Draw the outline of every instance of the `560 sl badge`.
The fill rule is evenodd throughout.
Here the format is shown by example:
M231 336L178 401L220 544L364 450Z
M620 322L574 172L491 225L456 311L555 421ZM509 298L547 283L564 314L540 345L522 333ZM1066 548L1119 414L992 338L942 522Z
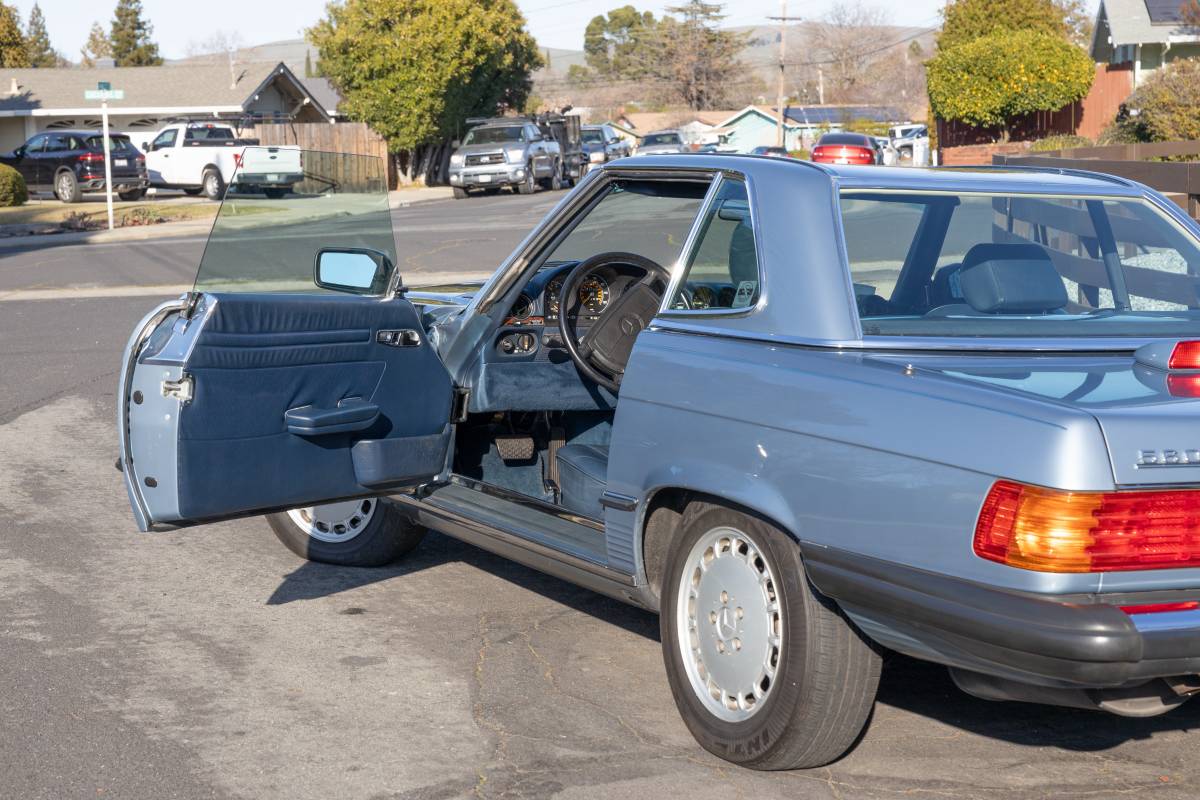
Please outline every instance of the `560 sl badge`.
M1135 467L1140 468L1178 467L1200 466L1200 449L1184 449L1180 450L1172 449L1156 450L1139 450Z

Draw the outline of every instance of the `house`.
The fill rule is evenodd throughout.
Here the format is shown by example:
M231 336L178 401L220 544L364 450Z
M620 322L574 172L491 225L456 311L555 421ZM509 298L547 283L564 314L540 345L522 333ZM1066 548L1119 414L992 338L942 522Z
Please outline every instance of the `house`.
M863 120L891 125L907 121L905 113L893 107L860 105L809 105L785 107L784 120L785 147L790 151L810 147L822 133L843 129L852 122ZM748 152L759 146L773 146L777 144L779 117L776 108L763 105L750 105L719 123L725 143L742 152Z
M1183 0L1101 0L1096 19L1090 54L1098 64L1119 65L1132 64L1134 87L1143 83L1145 79L1171 61L1183 58L1200 57L1200 28L1183 25L1181 11Z
M227 119L244 124L271 122L333 122L333 118L323 104L285 64L274 61L231 65L227 63L174 66L77 69L0 69L0 150L11 150L41 130L101 127L99 102L85 100L84 93L105 81L115 90L124 90L124 99L109 104L110 124L114 130L130 133L136 143L169 119L184 117L210 117Z
M617 126L631 132L637 137L641 137L651 132L665 129L678 130L687 144L697 145L720 142L720 135L716 130L722 122L735 112L730 110L695 111L686 110L670 112L632 112L623 114L618 117Z

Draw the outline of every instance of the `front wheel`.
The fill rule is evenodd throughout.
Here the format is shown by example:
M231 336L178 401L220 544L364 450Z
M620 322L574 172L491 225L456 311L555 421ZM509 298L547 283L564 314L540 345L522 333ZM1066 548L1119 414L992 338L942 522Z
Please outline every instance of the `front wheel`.
M771 770L819 767L844 755L864 729L872 709L880 673L881 658L831 601L815 592L806 579L799 548L789 536L761 519L716 504L694 503L684 514L683 529L669 549L660 618L661 637L667 674L681 717L699 743L715 755L748 768Z
M526 195L533 194L536 190L536 179L533 172L532 163L525 166L526 177L521 183L517 184L517 190L519 194Z
M459 200L468 198L469 194L467 190L463 188L459 187L453 187L453 198Z
M416 525L392 502L378 498L366 498L292 510L268 515L267 520L278 539L295 554L308 560L344 566L371 567L392 563L412 551L424 537L425 529Z

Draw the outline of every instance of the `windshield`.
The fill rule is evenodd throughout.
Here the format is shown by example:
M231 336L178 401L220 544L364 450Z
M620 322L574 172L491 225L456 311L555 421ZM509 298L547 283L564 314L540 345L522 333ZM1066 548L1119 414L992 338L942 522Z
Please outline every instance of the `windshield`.
M524 131L522 126L476 128L467 133L463 141L463 145L480 144L494 144L510 142L524 142Z
M650 145L677 145L681 143L681 139L679 135L675 133L665 133L663 134L651 134L646 136L642 141L643 146Z
M217 215L203 254L195 282L197 292L275 292L308 293L324 292L315 285L314 272L318 251L327 248L364 248L384 253L394 265L396 254L388 202L386 164L382 158L279 147L247 147Z
M844 192L841 198L842 220L859 315L865 335L969 336L1162 337L1200 336L1200 247L1193 236L1147 201L1132 199L1010 195Z
M602 144L606 141L603 132L597 129L593 130L583 129L581 136L581 141L585 143L594 144Z

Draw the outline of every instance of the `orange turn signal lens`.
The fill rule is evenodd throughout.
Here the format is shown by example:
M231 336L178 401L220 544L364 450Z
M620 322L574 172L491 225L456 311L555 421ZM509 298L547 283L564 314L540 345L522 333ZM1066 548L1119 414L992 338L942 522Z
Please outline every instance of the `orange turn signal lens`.
M1200 490L1131 491L1127 492L1065 492L1000 480L990 489L979 515L974 538L974 550L978 556L1014 567L1039 571L1065 573L1157 569L1200 566Z

